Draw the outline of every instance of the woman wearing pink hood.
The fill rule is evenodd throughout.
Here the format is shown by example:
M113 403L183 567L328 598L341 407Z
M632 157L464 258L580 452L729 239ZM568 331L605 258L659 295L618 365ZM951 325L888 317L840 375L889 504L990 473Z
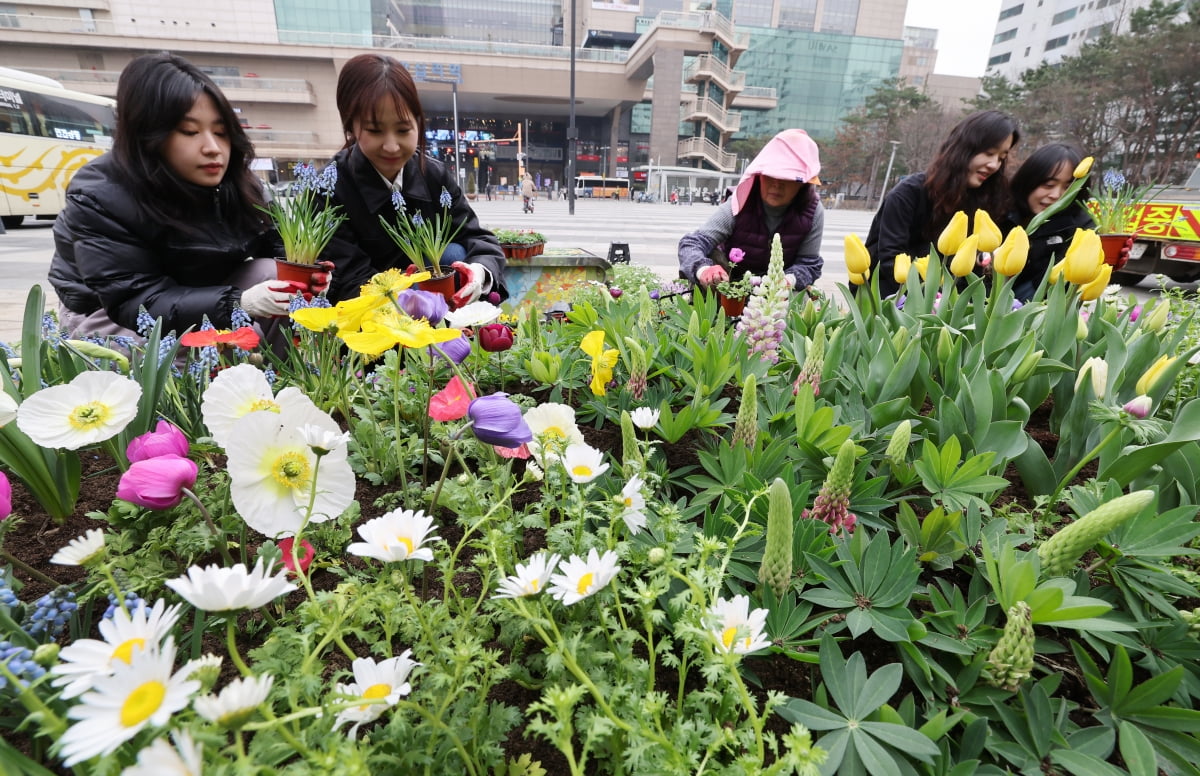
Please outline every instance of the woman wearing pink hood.
M823 260L819 255L823 229L824 212L816 189L820 164L817 146L804 130L790 129L777 134L749 164L732 194L717 210L702 228L683 237L678 248L681 275L706 288L727 279L737 279L746 274L761 275L766 273L773 236L778 233L782 242L785 272L797 290L810 286L821 275ZM736 249L742 252L742 261L731 263L727 256Z

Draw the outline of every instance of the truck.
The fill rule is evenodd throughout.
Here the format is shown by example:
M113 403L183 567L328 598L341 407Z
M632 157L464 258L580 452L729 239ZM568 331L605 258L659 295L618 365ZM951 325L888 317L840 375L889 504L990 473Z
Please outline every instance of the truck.
M1148 275L1160 274L1182 284L1200 280L1200 163L1183 186L1164 188L1150 200L1139 207L1131 228L1134 238L1127 264L1112 275L1113 282L1125 285L1135 285Z

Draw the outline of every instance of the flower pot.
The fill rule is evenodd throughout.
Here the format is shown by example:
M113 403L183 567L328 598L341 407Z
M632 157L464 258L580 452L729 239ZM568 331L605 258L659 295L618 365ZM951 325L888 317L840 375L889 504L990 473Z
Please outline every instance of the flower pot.
M424 291L441 294L445 300L447 304L453 308L453 297L456 291L455 284L455 272L450 272L440 276L435 276L423 281L416 283L417 288Z
M729 318L740 316L744 311L746 303L746 299L734 299L717 292L717 297L722 309Z
M276 276L278 280L300 283L305 285L309 285L313 272L317 269L314 265L292 262L285 259L275 258L276 270Z
M1133 235L1128 233L1099 234L1104 256L1104 261L1116 270L1121 270L1128 258L1128 254L1122 259L1122 251Z

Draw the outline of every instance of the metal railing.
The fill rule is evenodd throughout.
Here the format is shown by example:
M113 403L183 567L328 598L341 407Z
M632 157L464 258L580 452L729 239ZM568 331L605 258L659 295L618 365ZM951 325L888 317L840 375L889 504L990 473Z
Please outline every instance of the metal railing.
M310 131L301 131L266 129L256 129L246 128L246 133L250 140L256 145L265 143L269 144L315 146L320 145L317 133Z
M714 34L726 41L732 49L748 49L750 37L749 33L736 31L729 19L717 12L697 12L693 13L669 11L662 11L655 18L652 26L691 29Z
M704 54L696 57L684 72L684 80L689 81L698 77L706 77L714 79L728 92L739 92L745 87L746 76L744 72L734 70L710 54Z
M737 154L724 151L715 144L705 138L699 137L683 139L678 144L677 150L679 158L694 158L698 156L704 159L722 172L736 172Z
M302 79L217 76L212 76L213 81L223 89L236 89L311 94L310 82ZM28 72L51 78L60 82L70 89L89 84L116 84L120 75L119 71L73 70L60 70L40 68L24 68Z
M777 91L774 87L752 86L745 86L740 93L741 97L765 99L777 99Z
M714 101L708 98L699 98L694 101L687 101L681 112L681 117L683 121L700 120L708 120L724 132L736 132L740 129L741 113L734 111L728 111Z

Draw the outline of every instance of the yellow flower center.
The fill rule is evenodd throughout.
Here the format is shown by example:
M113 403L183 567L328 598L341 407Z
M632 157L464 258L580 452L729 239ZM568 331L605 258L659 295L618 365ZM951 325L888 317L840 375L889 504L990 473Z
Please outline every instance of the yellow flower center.
M592 586L594 581L594 574L591 572L587 572L581 576L577 584L577 593L581 595L586 594Z
M312 470L306 455L296 451L288 451L278 456L274 461L271 467L271 473L276 482L288 488L299 490L307 490L311 484Z
M727 650L731 649L736 639L738 628L736 627L727 627L722 631L721 638L722 643Z
M385 698L391 691L391 685L380 683L371 686L361 694L363 698L370 699ZM359 706L359 711L366 711L373 704L366 704Z
M69 420L70 425L77 430L87 430L105 423L111 417L111 408L97 400L76 407L71 413Z
M530 590L534 593L537 593L540 587L540 579L536 578L530 579L529 586Z
M159 681L154 680L143 683L132 691L127 697L121 708L119 717L121 726L128 728L137 726L144 722L154 714L161 706L166 694L166 685Z
M129 665L132 661L132 656L135 649L140 650L145 649L145 640L139 637L135 637L124 642L116 647L111 656L111 659L118 659Z
M566 434L559 427L549 427L542 432L543 436L549 439L566 439Z
M571 470L572 473L581 477L585 477L592 474L592 469L586 465L576 465Z
M413 552L413 543L409 537L397 536L395 540L406 547L406 556L411 556Z
M280 409L279 405L271 398L258 398L251 402L247 412L268 411L279 413Z
M627 496L622 498L622 504L627 508L632 508L633 504L633 499Z

